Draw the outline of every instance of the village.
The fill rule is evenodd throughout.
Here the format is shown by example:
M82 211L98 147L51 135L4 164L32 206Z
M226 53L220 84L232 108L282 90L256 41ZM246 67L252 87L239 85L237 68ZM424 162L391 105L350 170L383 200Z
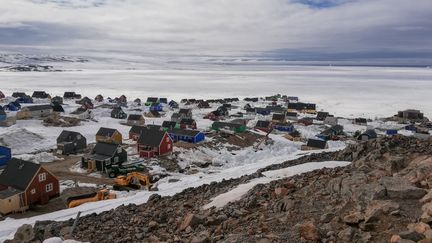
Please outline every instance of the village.
M428 139L431 135L432 123L419 110L411 109L396 112L393 117L371 119L362 117L348 118L334 116L316 104L303 101L298 97L279 94L265 97L206 99L187 98L177 101L162 97L135 98L131 100L123 94L114 98L98 95L92 99L73 92L66 92L61 96L54 96L44 91L36 91L31 95L21 92L9 94L0 93L0 214L6 217L26 217L78 206L97 201L126 197L135 190L158 190L158 180L171 175L189 175L199 172L214 173L220 168L227 168L238 159L237 154L254 154L277 145L293 148L282 152L295 151L302 153L319 152L342 148L349 144L365 142L380 137L398 135L413 136L420 139ZM39 139L30 142L29 147L16 147L17 140L24 132ZM44 137L30 132L25 127L36 125L48 136Z

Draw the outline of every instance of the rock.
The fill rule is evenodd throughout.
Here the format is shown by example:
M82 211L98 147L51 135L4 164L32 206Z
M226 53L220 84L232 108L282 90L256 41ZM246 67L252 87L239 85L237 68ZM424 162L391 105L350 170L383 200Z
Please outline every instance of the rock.
M280 188L275 188L274 192L276 196L276 197L281 198L287 195L289 191L287 190L289 189L282 187L278 187Z
M387 196L392 199L398 198L399 199L417 199L421 198L426 194L425 190L411 185L408 181L402 178L396 177L381 177L380 182L386 189Z
M422 203L427 203L432 201L432 190L428 190L430 191L419 201Z
M198 216L192 213L188 213L184 218L184 219L179 228L179 231L181 231L187 228L188 226L193 227L204 222L204 218L200 216Z
M396 242L399 243L417 243L415 241L404 239L400 239Z
M416 242L421 240L425 238L425 236L424 235L419 233L415 231L410 231L410 230L408 231L400 232L399 235L401 238L402 239L410 240Z
M357 224L364 220L364 216L359 212L354 212L356 213L352 213L343 217L343 221L348 224Z
M25 224L18 228L14 236L14 240L17 240L24 243L27 242L31 242L34 238L35 237L34 232L32 226L28 224Z
M327 223L331 221L335 216L333 213L327 213L323 214L320 218L320 221L323 223Z
M432 238L432 229L428 229L430 230L426 230L424 233L425 237L428 238Z
M383 201L375 200L370 203L366 209L365 216L364 216L366 224L367 223L371 223L377 221L379 221L380 217L384 214L388 214L393 211L399 209L399 204L395 202L391 201Z
M300 236L307 240L316 241L320 239L319 232L317 228L314 224L310 222L311 223L306 223L300 226Z
M390 240L390 243L396 243L402 238L398 235L393 235Z
M158 223L154 221L150 221L148 224L149 229L152 230L158 227Z
M342 241L343 242L351 242L352 238L353 238L354 232L353 228L349 227L347 228L346 228L342 230L338 233L338 239L339 237Z
M418 223L414 226L414 230L419 233L422 234L424 234L426 231L431 229L431 228L428 224L421 222L419 223Z
M432 243L432 238L428 238L418 241L418 243Z

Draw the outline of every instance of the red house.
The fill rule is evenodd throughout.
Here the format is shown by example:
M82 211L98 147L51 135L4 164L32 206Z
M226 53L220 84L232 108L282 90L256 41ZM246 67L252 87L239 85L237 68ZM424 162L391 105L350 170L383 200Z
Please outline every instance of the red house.
M180 128L183 129L196 129L197 127L196 121L194 119L188 118L183 118L182 120L181 118L180 124Z
M3 214L22 211L28 209L30 205L38 204L46 204L51 198L59 196L60 192L60 187L58 179L50 172L41 165L13 158L8 163L2 174L0 176L0 212Z
M169 136L167 132L160 129L154 128L147 128L142 131L139 138L137 142L137 150L140 157L145 158L150 158L167 154L171 153L173 149L173 141Z

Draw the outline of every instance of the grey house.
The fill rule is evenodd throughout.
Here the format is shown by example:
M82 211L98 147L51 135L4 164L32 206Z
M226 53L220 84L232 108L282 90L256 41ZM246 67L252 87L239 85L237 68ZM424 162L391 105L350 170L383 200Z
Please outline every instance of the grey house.
M100 142L98 142L90 154L85 155L82 159L82 163L81 164L82 168L85 168L92 171L97 170L95 171L100 171L105 172L113 166L111 165L121 165L122 163L127 161L127 153L120 145Z
M86 138L80 134L81 133L71 131L63 130L57 139L57 152L64 155L73 154L80 152L81 152L87 148L87 145Z

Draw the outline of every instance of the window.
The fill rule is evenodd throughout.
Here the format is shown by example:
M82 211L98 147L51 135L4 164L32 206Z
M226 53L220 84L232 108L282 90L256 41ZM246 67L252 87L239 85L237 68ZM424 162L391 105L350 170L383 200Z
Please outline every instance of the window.
M168 144L167 147L169 149L171 149L171 144Z
M49 184L48 184L45 186L46 192L50 192L53 191L53 184L51 183Z
M166 140L166 142L169 142L169 137L167 137Z
M43 173L39 174L39 182L45 181L46 179L46 173Z
M36 189L32 188L34 189L31 189L30 193L33 195L34 194L36 194Z

